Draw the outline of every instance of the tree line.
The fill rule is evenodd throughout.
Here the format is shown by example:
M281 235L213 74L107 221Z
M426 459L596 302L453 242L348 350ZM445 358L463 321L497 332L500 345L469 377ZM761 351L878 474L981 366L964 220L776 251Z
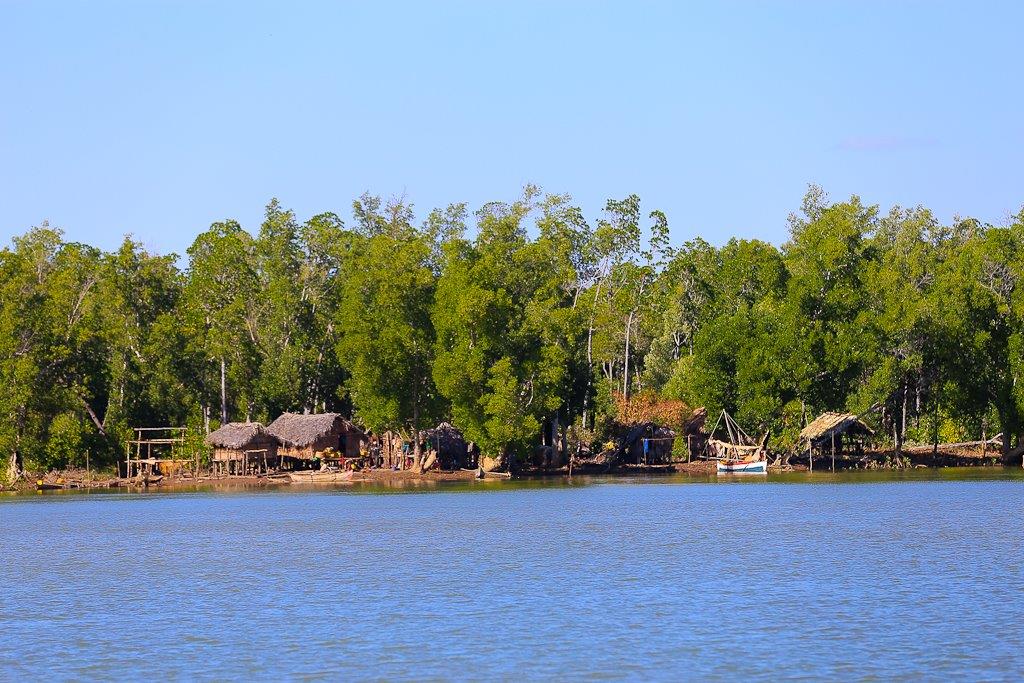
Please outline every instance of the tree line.
M789 221L789 240L780 247L758 240L732 239L719 248L700 238L673 245L664 213L644 210L637 195L608 201L601 215L589 220L567 195L547 194L529 185L515 201L489 202L471 214L464 203L433 211L420 221L407 201L364 195L353 202L351 224L328 212L302 221L273 199L255 235L232 220L214 223L189 246L185 267L177 255L153 255L129 237L112 253L65 239L46 223L16 238L0 254L0 446L8 471L81 466L87 452L94 463L115 462L133 426L187 425L196 440L223 421L269 420L284 411L340 411L371 430L400 429L414 432L448 418L491 457L509 458L534 451L544 429L585 441L601 434L621 397L642 393L730 412L750 431L770 430L775 448L792 448L805 421L824 409L867 413L898 450L904 442L956 441L1003 433L1006 449L1024 442L1024 209L1000 227L961 217L946 226L924 207L879 210L855 197L835 203L813 185Z

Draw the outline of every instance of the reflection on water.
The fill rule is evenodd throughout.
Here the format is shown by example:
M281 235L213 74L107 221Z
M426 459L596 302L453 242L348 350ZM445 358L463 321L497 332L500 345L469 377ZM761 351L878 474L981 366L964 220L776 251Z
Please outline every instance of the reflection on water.
M67 496L124 494L137 495L159 495L171 493L322 492L341 491L364 494L379 494L409 492L475 492L507 490L566 488L607 484L634 485L656 483L671 484L694 483L741 484L785 483L790 484L853 484L920 481L1024 481L1024 469L1017 467L964 467L960 468L920 468L904 470L850 470L833 473L826 471L809 473L805 471L773 472L767 475L733 474L724 475L687 473L642 475L579 475L572 477L540 476L503 479L448 481L402 477L378 480L316 484L275 483L269 484L236 483L229 479L192 484L166 485L145 489L100 488L88 490L49 490L26 493L0 492L0 498L30 495L35 496Z
M1016 636L1024 611L1020 469L982 469L768 475L764 477L587 477L502 481L373 483L342 487L198 489L156 493L60 492L0 498L0 679L124 677L537 678L935 678L1008 679L1024 671Z

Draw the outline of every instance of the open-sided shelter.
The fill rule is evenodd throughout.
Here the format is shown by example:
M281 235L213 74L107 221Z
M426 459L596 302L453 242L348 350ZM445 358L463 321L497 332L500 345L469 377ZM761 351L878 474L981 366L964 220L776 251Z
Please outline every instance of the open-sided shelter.
M815 452L824 454L828 453L837 454L852 450L858 452L863 450L863 441L874 434L873 430L856 415L850 413L826 412L819 416L805 427L800 433L801 442L806 442L812 456Z

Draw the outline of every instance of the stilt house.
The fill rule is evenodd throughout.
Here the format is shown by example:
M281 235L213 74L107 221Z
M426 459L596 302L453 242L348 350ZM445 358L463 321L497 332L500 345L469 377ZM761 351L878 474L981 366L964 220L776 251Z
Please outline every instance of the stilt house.
M278 455L301 460L348 458L359 457L361 443L367 440L365 433L339 414L334 413L314 414L284 413L268 426L266 431L278 441Z
M277 440L269 434L259 422L233 422L224 425L207 436L205 440L206 444L213 447L213 459L214 467L226 473L240 474L250 471L265 471L279 464Z

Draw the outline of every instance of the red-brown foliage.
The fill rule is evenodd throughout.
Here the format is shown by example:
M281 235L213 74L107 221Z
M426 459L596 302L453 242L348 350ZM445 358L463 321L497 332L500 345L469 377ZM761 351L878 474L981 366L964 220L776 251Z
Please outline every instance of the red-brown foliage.
M644 391L625 398L620 392L614 395L617 422L628 425L650 422L670 427L679 433L683 433L685 424L694 416L695 410L680 400L671 400L661 399L654 391Z

